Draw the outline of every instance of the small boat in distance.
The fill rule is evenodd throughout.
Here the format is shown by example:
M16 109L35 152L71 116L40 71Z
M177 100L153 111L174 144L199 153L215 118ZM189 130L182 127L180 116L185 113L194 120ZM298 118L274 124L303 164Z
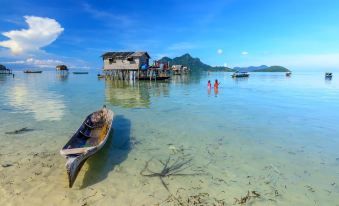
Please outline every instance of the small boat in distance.
M325 73L325 78L332 78L332 73L328 72Z
M73 74L88 74L90 72L73 72Z
M99 79L104 78L105 78L106 75L102 74L97 74L97 76Z
M236 72L231 75L232 77L233 78L249 77L249 73L247 72Z
M22 71L25 73L42 73L42 71L26 70Z
M286 76L288 77L291 76L292 73L290 72L286 72Z
M114 115L112 111L108 109L104 106L103 108L99 110L88 115L80 127L61 150L60 149L60 154L67 158L66 166L69 183L69 187L72 187L79 172L85 162L89 157L93 155L103 147L109 137L112 126L113 117Z

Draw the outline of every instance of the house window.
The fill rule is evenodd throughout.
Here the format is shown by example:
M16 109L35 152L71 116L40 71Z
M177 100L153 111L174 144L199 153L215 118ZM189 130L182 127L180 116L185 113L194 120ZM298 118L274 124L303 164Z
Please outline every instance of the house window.
M109 60L109 64L115 63L115 61L111 58L107 59Z

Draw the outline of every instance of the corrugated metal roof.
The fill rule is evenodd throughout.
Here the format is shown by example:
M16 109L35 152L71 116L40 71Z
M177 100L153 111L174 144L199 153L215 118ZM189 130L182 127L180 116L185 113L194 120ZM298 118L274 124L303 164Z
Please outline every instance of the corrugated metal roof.
M138 51L140 52L107 52L102 55L103 59L105 57L110 57L114 58L117 57L126 58L130 56L132 57L134 57L132 56L137 57L145 55L147 55L149 59L150 57L147 52L142 52Z

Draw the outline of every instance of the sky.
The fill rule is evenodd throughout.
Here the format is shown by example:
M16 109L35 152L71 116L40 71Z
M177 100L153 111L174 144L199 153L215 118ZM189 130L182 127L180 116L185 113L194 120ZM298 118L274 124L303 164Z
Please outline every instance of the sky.
M197 0L181 0L117 1L113 0L87 1L74 0L70 1L46 1L32 0L28 1L8 0L0 0L0 63L12 68L36 67L43 68L52 68L59 64L68 64L71 68L86 69L102 69L102 61L100 55L108 51L147 51L154 60L167 56L172 58L188 53L206 63L214 66L218 65L232 67L238 66L281 65L296 71L321 71L326 70L339 71L339 0Z

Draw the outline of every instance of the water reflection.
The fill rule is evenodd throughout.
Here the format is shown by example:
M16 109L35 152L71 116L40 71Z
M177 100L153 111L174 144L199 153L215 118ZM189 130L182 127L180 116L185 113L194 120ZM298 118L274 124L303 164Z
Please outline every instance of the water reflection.
M7 78L7 75L1 74L0 75L0 84L4 84Z
M190 75L188 74L184 74L182 75L172 75L171 80L172 83L177 84L189 84L190 82Z
M233 79L235 83L247 82L250 77L241 77L237 78L231 78Z
M56 79L57 79L61 81L67 81L68 79L68 75L69 77L68 73L69 75L68 71L67 73L57 73L56 75Z
M150 96L148 91L146 87L144 86L140 86L140 82L131 82L119 80L106 80L105 85L105 90L106 102L110 104L115 106L119 106L127 108L148 108L150 104Z
M214 87L214 91L215 97L217 97L219 92L218 89L218 87Z
M151 97L169 96L169 87L170 83L166 81L133 81L111 80L106 80L105 85L105 94L107 103L116 106L120 106L126 108L149 108L151 101Z
M152 97L169 96L169 87L170 83L166 81L162 81L154 82L151 81L147 82L141 82L140 85L141 87L146 86L147 90L151 96Z
M24 85L15 85L6 91L6 95L8 99L8 104L21 112L28 113L32 112L34 114L34 118L38 121L49 120L47 121L60 120L64 115L64 111L66 107L62 100L64 95L60 95L52 91L45 91L39 88L29 88Z

